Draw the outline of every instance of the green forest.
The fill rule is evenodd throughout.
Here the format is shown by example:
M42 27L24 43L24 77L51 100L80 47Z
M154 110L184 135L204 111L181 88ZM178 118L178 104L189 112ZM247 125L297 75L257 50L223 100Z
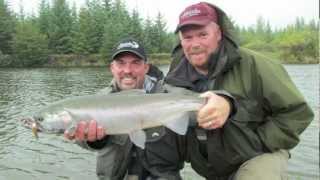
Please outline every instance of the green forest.
M70 4L65 0L41 0L39 10L35 14L27 15L22 6L19 13L14 13L5 0L0 0L0 67L40 67L56 59L68 60L73 59L77 62L77 59L86 61L90 64L100 61L107 63L114 44L119 40L125 37L131 36L137 39L143 43L150 58L156 61L164 58L168 63L170 58L170 53L177 40L175 33L167 31L167 25L160 11L155 18L146 17L142 17L137 10L129 11L123 0L87 0L85 5L78 10L75 4ZM247 48L278 60L284 63L318 63L319 49L319 24L318 20L313 20L306 22L303 17L297 17L295 23L281 29L272 29L268 21L261 17L257 17L256 24L250 27L242 27L233 22L240 39L240 46Z

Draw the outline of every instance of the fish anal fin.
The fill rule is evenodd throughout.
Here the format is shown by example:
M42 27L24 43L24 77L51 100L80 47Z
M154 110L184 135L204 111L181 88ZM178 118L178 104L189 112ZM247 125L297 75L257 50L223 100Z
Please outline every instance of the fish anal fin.
M181 115L177 116L173 116L169 118L173 120L168 120L168 121L164 123L164 127L165 126L176 133L181 135L185 135L187 131L189 123L189 113L187 112Z
M142 130L137 130L139 131L135 131L129 134L129 137L132 142L137 146L143 149L144 149L146 140L146 135L144 131Z

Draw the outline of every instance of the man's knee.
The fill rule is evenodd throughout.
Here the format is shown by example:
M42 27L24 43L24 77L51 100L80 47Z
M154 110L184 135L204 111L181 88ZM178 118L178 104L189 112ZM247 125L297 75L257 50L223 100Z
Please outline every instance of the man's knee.
M284 150L280 150L273 153L265 153L249 160L242 164L236 173L233 179L236 180L258 180L256 179L263 180L286 180L288 179L287 172L287 167L288 163L289 155L288 151Z

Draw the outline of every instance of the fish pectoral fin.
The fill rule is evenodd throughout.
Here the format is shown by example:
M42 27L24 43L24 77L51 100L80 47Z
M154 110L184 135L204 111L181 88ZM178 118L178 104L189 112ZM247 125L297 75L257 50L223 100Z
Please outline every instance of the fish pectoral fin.
M165 126L178 134L183 135L185 135L189 124L189 114L186 112L181 115L177 116L173 116L169 118L172 120L168 120L168 121L164 123L164 127Z
M146 135L144 131L142 130L137 130L139 131L135 131L129 134L129 137L132 142L137 146L143 149L144 149L146 140Z
M65 129L65 133L67 133L72 136L75 135L76 127L76 122L74 121Z

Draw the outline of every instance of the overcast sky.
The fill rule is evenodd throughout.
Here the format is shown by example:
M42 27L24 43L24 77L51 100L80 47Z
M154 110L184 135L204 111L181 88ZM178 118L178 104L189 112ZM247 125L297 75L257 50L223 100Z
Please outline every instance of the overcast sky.
M295 22L296 17L304 17L308 21L312 19L319 19L319 0L203 0L216 5L226 12L238 25L249 26L255 24L257 17L261 16L266 20L268 20L272 27L283 27L288 24L291 24ZM148 16L154 18L159 11L162 13L167 23L168 30L174 30L178 21L178 17L181 12L186 6L199 2L199 0L124 0L128 9L137 8L144 19ZM25 12L37 12L40 0L6 0L15 12L19 12L19 3L23 4ZM82 6L86 0L66 0L70 2L76 2L78 6Z

